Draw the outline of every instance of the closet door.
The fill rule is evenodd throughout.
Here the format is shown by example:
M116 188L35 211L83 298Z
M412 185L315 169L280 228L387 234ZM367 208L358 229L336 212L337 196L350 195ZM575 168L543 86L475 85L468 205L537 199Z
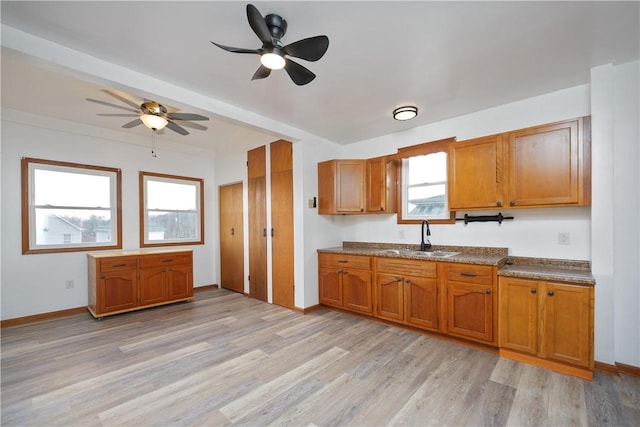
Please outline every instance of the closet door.
M244 239L243 224L243 184L241 183L220 186L219 195L220 217L220 260L221 286L227 289L242 293L244 292L244 258L243 243Z
M248 206L249 228L249 279L250 289L249 296L260 300L267 301L267 258L266 197L266 146L262 146L247 152L248 178Z
M289 141L280 140L270 144L270 173L272 238L271 242L272 264L272 289L273 303L289 308L294 308L294 280L293 215L293 191L292 156L292 145Z

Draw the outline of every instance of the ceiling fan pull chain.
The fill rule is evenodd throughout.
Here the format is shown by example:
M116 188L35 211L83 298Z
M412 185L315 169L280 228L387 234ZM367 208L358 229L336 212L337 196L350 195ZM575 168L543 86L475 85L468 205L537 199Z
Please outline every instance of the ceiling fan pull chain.
M152 148L151 153L153 158L155 158L157 157L156 150L156 145L155 140L156 132L153 130L151 130L152 134Z

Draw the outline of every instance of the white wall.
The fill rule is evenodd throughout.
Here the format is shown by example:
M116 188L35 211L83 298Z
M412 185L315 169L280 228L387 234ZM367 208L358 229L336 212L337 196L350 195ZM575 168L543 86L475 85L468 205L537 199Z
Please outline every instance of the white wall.
M29 157L121 168L122 174L123 250L139 250L139 232L138 171L149 171L204 179L205 189L204 211L207 217L214 209L214 195L217 191L213 156L209 153L164 143L161 136L157 141L157 158L152 158L150 151L151 138L141 139L124 133L89 127L8 110L2 110L1 194L2 198L1 227L2 246L1 319L7 319L85 306L87 302L87 257L85 252L21 255L21 229L20 158ZM205 224L205 245L179 246L194 250L194 283L196 287L215 283L214 244L218 239L216 230L208 220ZM65 289L65 280L74 280L75 288Z
M500 225L496 223L473 223L466 225L461 222L451 225L431 225L431 244L508 247L510 255L590 260L590 207L576 208L522 209L510 210L506 208L480 212L459 212L458 216L465 214L491 214L501 212L506 216L514 216L514 220L504 222ZM363 158L395 153L398 148L454 136L458 141L561 120L590 115L589 94L589 84L567 89L466 115L397 133L364 141L344 147L341 154L345 158ZM395 215L361 215L336 217L336 221L342 225L342 239L353 241L376 241L415 244L420 242L420 225L397 225ZM558 245L558 235L561 231L570 233L570 245Z

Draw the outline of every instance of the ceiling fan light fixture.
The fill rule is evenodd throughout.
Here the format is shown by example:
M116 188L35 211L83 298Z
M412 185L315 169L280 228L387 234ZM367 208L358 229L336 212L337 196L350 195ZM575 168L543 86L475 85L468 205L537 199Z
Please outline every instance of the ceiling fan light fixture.
M417 107L413 106L405 106L397 108L393 111L393 117L395 120L404 121L409 120L417 116L418 112Z
M154 130L154 131L163 129L168 124L168 120L162 116L151 114L141 114L140 118L144 125L150 129Z
M262 54L260 59L262 64L266 67L273 70L277 70L282 69L285 65L285 60L283 56L277 53L272 52L269 52Z

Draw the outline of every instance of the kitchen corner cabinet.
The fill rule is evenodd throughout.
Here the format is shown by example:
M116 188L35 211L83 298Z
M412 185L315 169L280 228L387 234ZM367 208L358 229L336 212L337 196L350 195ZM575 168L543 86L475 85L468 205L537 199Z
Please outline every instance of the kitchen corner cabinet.
M372 314L373 310L372 297L371 263L371 258L364 256L329 254L318 254L319 272L319 303L342 308L366 314Z
M403 323L425 329L437 330L439 324L438 307L438 272L437 263L433 262L404 260L391 258L375 258L375 315L380 318Z
M453 180L450 190L450 209L485 209L501 207L518 208L563 206L590 206L591 179L590 168L590 116L522 129L497 135L453 143L451 165Z
M594 363L593 354L593 287L578 284L562 283L507 277L500 277L500 311L499 320L500 338L499 343L501 355L590 379Z
M193 264L191 251L169 251L158 253L145 253L141 252L110 254L88 254L88 310L96 318L164 304L193 299Z
M469 264L447 264L446 268L447 272L447 331L449 335L457 336L489 344L495 344L497 340L495 329L497 325L497 297L496 268L491 266L485 266Z

